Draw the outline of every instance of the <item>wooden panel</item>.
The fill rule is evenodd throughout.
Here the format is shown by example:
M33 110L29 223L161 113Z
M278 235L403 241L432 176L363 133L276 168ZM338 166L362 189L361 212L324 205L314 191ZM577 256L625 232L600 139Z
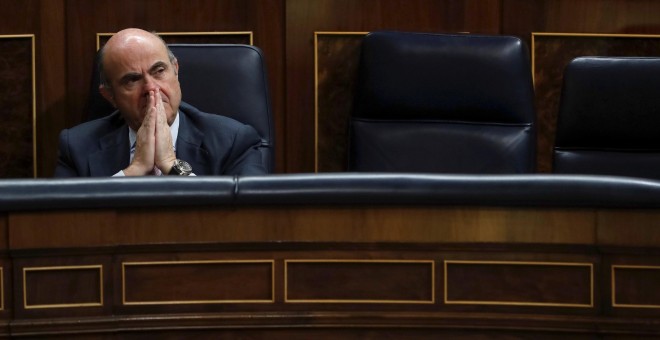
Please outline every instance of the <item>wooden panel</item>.
M23 274L23 308L28 309L59 308L66 308L103 306L103 271L101 265L89 265L85 266L62 266L40 267L23 267Z
M503 33L518 35L529 42L531 32L562 32L585 33L624 33L647 34L660 34L660 19L656 14L660 8L660 3L652 0L537 0L533 1L523 0L502 0L502 15Z
M2 316L2 319L8 319L10 316L12 311L14 292L12 285L12 265L10 260L5 258L0 261L1 266L0 269L0 291L1 305L0 316Z
M0 311L5 311L7 307L6 308L5 297L6 296L5 289L6 283L5 283L7 279L5 273L6 272L4 267L0 267Z
M618 304L642 301L642 291L653 288L660 279L645 269L622 273L613 284L609 270L601 271L601 260L621 266L645 265L659 267L658 247L640 248L630 238L624 248L596 245L599 225L594 218L604 211L574 209L357 206L241 207L229 209L204 207L105 211L62 211L11 213L8 222L10 242L21 247L9 249L7 266L13 267L13 285L17 291L5 301L14 303L6 314L13 335L59 335L66 338L92 332L148 332L172 329L183 335L196 330L219 331L287 328L302 336L304 330L351 329L347 334L362 334L357 329L408 329L432 336L453 329L466 330L466 336L478 334L474 330L497 332L511 331L561 335L576 331L597 336L624 334L636 336L658 333L658 308L611 308L609 285L616 286ZM616 210L633 222L638 214L651 221L656 211ZM92 271L77 271L75 267L102 264L104 277L91 275ZM114 216L105 232L98 222L105 214ZM27 272L34 277L22 280L25 268L64 269ZM615 225L611 232L625 235L631 231L624 225ZM30 233L20 233L19 225L30 230L36 241L27 240ZM49 237L63 242L69 237L65 247L49 241ZM101 300L103 305L73 307ZM446 261L447 267L435 267L439 261ZM655 292L648 301L655 303ZM23 302L24 288L28 301Z
M432 338L471 340L481 340L494 338L493 332L497 334L496 339L520 339L553 340L560 336L565 339L576 340L588 340L601 339L576 332L563 332L561 335L545 331L522 331L500 330L496 331L486 330L452 330L437 327L433 330L409 327L403 328L396 326L385 325L377 327L352 327L338 328L333 326L325 327L310 326L306 328L284 327L269 327L249 329L224 328L214 327L210 329L197 330L187 329L150 329L146 331L140 331L136 329L127 330L123 329L120 336L94 334L94 336L81 334L77 335L66 334L65 339L78 340L96 339L103 340L119 339L126 340L143 340L147 331L150 338L166 340L191 339L200 340L235 339L303 340L333 340L337 339L348 340L380 339L389 340L422 340ZM639 340L639 338L614 337L607 340L618 339Z
M32 33L38 23L39 17L39 12L40 0L27 0L19 2L11 0L0 0L0 5L2 9L0 13L0 34L19 34Z
M2 107L3 132L0 136L0 178L30 178L36 176L36 121L36 96L35 92L36 82L34 70L35 66L35 48L34 35L0 35L0 107Z
M577 307L588 308L593 307L594 291L593 265L588 263L501 262L489 261L445 261L445 304L538 306L557 307Z
M37 93L38 97L37 128L37 177L52 177L56 164L59 132L66 127L67 115L71 113L67 105L66 99L68 91L66 84L67 75L66 48L65 0L40 0L39 27L37 33L38 42Z
M435 302L435 284L434 261L428 260L412 260L408 261L384 260L286 260L285 265L285 302L294 303L404 303L431 304Z
M269 260L239 260L233 261L208 260L204 261L168 261L146 262L122 262L122 305L156 305L234 303L238 304L247 303L272 303L274 299L273 277L274 273L274 262Z
M631 213L631 211L610 210L598 211L598 227L597 241L599 245L616 246L637 246L656 247L660 246L660 213L655 211L641 210Z
M49 212L28 212L11 214L8 219L10 240L9 244L12 249L47 248L62 248L78 246L104 246L116 244L116 234L123 232L116 228L121 225L116 224L114 211L53 211Z
M613 265L611 269L612 271L612 306L620 308L647 308L660 309L660 279L660 266Z
M8 228L7 214L0 214L0 254L4 254L0 259L0 320L2 320L9 317L11 310L10 308L11 304L11 298L13 295L11 280L11 273L12 269L11 265L11 261L8 255L8 244L7 240ZM2 325L2 321L0 321L0 335L3 335Z
M54 168L57 148L57 135L62 127L67 110L64 99L66 91L64 59L65 49L63 5L65 0L27 0L18 2L11 0L0 0L0 35L31 34L35 35L36 55L36 127L36 142L34 146L38 161L35 168L23 169L19 171L30 172L28 177L32 177L35 171L38 176L50 176ZM21 157L28 157L32 161L33 148L25 154L21 153ZM22 137L32 138L32 128L29 134ZM3 105L4 109L17 109ZM11 64L12 68L23 63ZM21 93L21 97L29 94Z
M366 32L315 32L315 96L316 100L315 111L315 172L338 172L347 170L349 122L357 76L361 42Z
M8 214L4 213L0 213L0 251L4 251L4 250L8 249Z
M12 252L11 267L11 284L13 291L12 298L6 301L11 304L12 318L22 320L42 318L46 319L64 316L71 318L108 316L112 314L113 307L112 303L113 288L111 284L112 272L111 257L107 255L99 255L100 251L83 247L84 251L79 250L75 252L58 250L54 253L47 255L42 251L22 251Z
M286 70L287 106L286 145L288 157L285 172L311 172L315 170L314 71L314 32L320 31L341 32L366 32L378 30L389 30L439 32L499 33L500 0L379 0L373 1L327 0L310 1L304 0L286 0L286 49L287 53Z
M286 207L245 208L234 210L209 210L171 209L154 214L146 214L142 211L128 211L117 216L117 225L132 225L130 229L115 236L121 244L184 242L256 242L276 239L286 241L365 242L443 242L447 243L472 242L552 243L595 244L595 212L591 210L547 209L542 210L479 208L379 207L364 206L360 208L340 207L315 208L309 207L293 209Z

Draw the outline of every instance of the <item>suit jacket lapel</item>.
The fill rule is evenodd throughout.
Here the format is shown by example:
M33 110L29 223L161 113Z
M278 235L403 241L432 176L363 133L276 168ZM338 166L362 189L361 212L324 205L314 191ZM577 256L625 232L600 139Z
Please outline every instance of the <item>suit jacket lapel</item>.
M197 175L205 175L210 174L209 163L209 152L202 147L202 142L204 137L204 133L195 127L184 112L180 109L179 114L179 128L176 146L176 152L177 158L181 159L189 163L193 167L193 172Z
M130 148L128 134L128 129L126 125L122 125L121 127L101 138L99 142L99 150L89 156L89 162L90 176L100 176L102 177L111 176L128 166L130 158Z

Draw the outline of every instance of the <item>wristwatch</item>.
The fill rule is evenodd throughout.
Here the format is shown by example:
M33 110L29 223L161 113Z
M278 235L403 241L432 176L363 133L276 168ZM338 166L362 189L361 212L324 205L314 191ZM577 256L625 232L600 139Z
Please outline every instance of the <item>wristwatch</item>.
M189 163L179 159L176 159L168 175L189 176L192 172L192 168Z

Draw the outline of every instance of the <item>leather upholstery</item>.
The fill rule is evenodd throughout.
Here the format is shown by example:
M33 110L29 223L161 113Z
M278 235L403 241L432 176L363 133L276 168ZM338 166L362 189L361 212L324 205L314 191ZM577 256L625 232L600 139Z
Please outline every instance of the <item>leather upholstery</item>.
M618 57L582 57L573 59L565 69L555 141L553 171L559 173L584 174L601 174L642 177L660 179L660 76L660 58Z
M238 177L236 202L240 205L253 205L257 204L276 205L292 204L297 205L364 205L374 204L432 206L460 205L466 206L571 207L628 207L643 208L660 207L660 181L610 176L526 174L494 175L416 174L372 173L310 174Z
M129 208L133 209L193 205L226 208L261 205L279 206L294 205L365 205L384 204L388 205L447 206L451 205L476 206L563 207L660 208L660 181L628 177L548 174L492 175L403 174L381 173L342 173L338 174L303 174L252 176L164 177L159 176L128 178L18 179L0 181L0 211L105 208Z
M419 172L452 173L526 173L535 171L535 118L533 89L527 49L519 38L505 36L457 35L393 32L373 32L363 39L355 101L351 119L349 169L355 171Z
M261 151L268 171L272 173L274 164L274 132L268 85L263 55L257 47L246 45L218 44L170 44L169 46L179 62L179 79L182 90L182 100L205 112L220 114L252 126L257 130L262 139ZM99 79L98 66L95 64L87 109L89 120L109 115L114 109L98 92Z
M67 209L90 208L129 208L198 205L222 205L231 203L234 198L235 178L230 176L203 176L195 177L173 176L148 176L144 177L119 177L115 178L105 177L14 180L0 180L0 211L21 210Z

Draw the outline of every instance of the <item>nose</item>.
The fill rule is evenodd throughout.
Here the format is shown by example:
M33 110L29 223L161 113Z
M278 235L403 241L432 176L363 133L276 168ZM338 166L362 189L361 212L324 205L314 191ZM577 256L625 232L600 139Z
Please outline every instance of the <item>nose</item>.
M150 91L154 91L158 89L158 85L154 78L149 75L145 75L144 80L143 88L144 90L144 94L147 95Z

